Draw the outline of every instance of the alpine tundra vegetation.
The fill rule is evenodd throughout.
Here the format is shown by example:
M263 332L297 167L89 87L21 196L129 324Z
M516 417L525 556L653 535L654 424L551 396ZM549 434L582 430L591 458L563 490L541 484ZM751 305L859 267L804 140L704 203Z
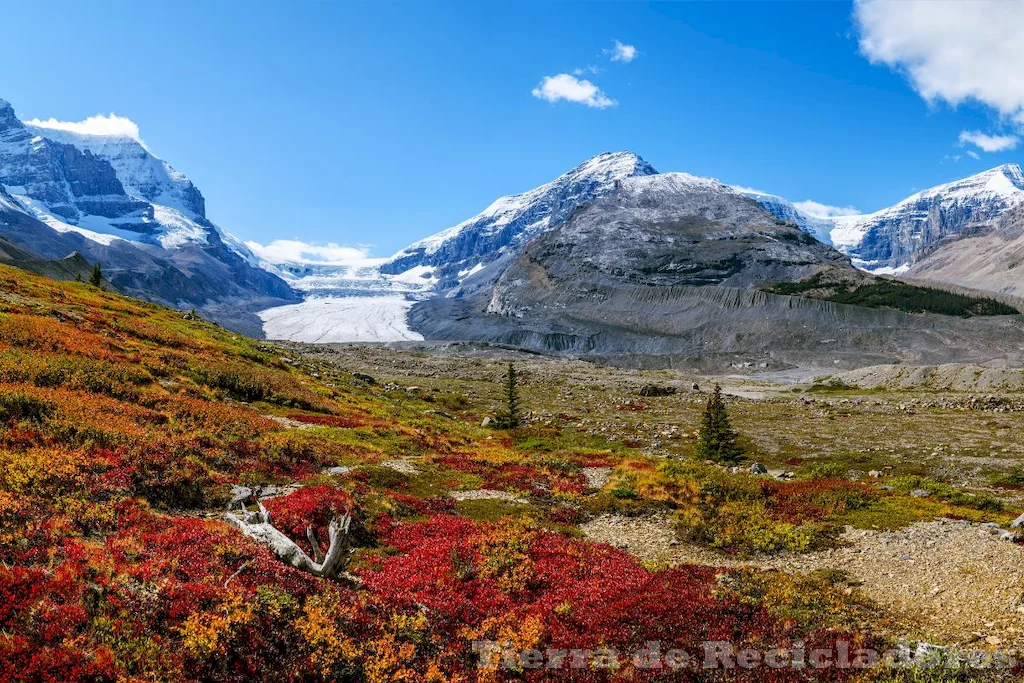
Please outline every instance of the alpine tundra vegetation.
M516 370L531 417L513 433L471 426L504 401L500 363L470 361L487 379L397 385L412 368L436 378L429 355L377 378L350 375L344 364L369 360L255 342L188 315L74 282L60 283L5 267L0 270L0 392L4 426L0 430L0 606L0 655L6 680L472 680L479 675L473 641L511 642L519 649L614 647L625 653L653 641L696 652L704 641L726 639L742 645L851 642L880 648L927 627L905 611L884 612L842 572L791 573L757 567L779 553L807 553L844 545L843 526L886 529L938 518L1007 523L1016 515L1012 482L996 489L954 487L926 477L944 470L930 461L891 469L876 437L854 449L801 446L809 461L788 454L806 437L754 428L772 411L793 409L792 402L737 401L732 408L757 457L792 468L792 480L732 472L695 456L701 446L684 435L699 424L690 400L674 394L605 406L608 397L625 390L614 374L555 378L535 362ZM724 554L718 567L639 560L627 541L595 543L582 530L607 518L660 519L680 543ZM672 456L651 455L643 438L618 439L648 420L609 433L591 421L681 410ZM273 546L232 520L258 502L276 533L314 563L337 561L344 571L321 572L282 559ZM868 404L821 398L855 394L848 389L806 394L835 419L873 422L890 419ZM574 671L575 678L602 680L629 676L633 663ZM738 672L751 680L803 680L800 669ZM495 679L544 679L544 670L518 668L488 671ZM886 470L882 478L851 481L845 468ZM987 413L1011 430L1019 412ZM863 671L833 668L828 678L857 678ZM558 396L582 391L589 398L566 405ZM949 421L968 418L952 409Z

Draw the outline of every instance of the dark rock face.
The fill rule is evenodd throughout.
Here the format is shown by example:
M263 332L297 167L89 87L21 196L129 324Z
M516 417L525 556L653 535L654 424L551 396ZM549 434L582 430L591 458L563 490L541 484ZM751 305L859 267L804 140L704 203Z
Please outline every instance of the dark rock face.
M44 204L56 215L65 219L74 220L85 214L114 218L121 217L145 209L145 203L132 200L125 192L111 165L88 152L83 152L72 146L33 136L15 116L10 105L0 100L0 184L10 187L21 187L25 195Z
M647 397L662 397L674 395L677 393L677 389L671 386L645 385L638 392L640 396Z
M760 283L802 280L825 267L847 271L850 278L860 278L844 256L801 231L797 226L772 219L759 205L715 181L679 174L665 174L624 182L619 189L579 210L560 228L537 238L496 283L488 312L519 316L534 296L542 297L550 285L568 289L641 285L645 287L720 286L748 288ZM535 286L541 277L545 287Z
M1010 206L1005 199L991 199L986 201L968 200L944 203L939 197L927 197L908 203L903 210L881 218L871 224L861 243L849 249L848 254L857 261L876 266L896 267L913 263L931 247L943 240L963 233L968 226L996 218L1003 214Z

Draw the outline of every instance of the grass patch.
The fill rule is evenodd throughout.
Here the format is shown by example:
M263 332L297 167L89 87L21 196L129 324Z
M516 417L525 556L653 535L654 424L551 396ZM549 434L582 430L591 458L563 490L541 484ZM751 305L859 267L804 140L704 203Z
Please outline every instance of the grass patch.
M498 499L480 499L476 500L465 500L456 502L456 511L461 515L477 521L492 522L508 516L521 517L537 512L534 506Z

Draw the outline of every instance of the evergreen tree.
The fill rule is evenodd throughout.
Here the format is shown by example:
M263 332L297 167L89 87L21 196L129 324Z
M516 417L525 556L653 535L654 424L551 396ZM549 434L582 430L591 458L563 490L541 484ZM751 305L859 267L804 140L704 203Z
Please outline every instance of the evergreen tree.
M96 263L93 267L89 279L89 283L96 287L100 287L102 280L102 271L100 263Z
M737 442L737 432L731 427L724 402L721 395L721 387L716 383L713 393L708 399L701 423L694 455L700 458L713 460L719 462L733 464L739 461L744 452Z
M519 398L517 380L517 375L513 364L509 362L505 383L505 390L506 408L504 412L496 417L496 425L502 429L511 429L520 426L522 422L519 406Z

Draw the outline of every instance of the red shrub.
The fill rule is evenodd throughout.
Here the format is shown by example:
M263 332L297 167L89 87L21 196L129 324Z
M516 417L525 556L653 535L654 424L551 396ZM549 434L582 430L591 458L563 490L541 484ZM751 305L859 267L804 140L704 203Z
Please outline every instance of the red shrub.
M288 416L289 418L303 423L340 428L355 428L365 426L365 422L349 417L322 415L313 415L297 413Z
M274 498L264 501L265 506L271 515L275 526L305 547L308 553L310 549L306 541L306 529L312 527L322 543L326 544L328 536L328 526L332 518L350 514L356 516L357 511L354 499L349 493L327 485L321 485L302 488L288 495Z
M764 608L720 594L717 576L723 570L701 567L685 567L654 573L643 568L624 552L525 527L477 524L469 520L440 515L424 522L382 525L382 538L401 553L382 560L376 569L363 571L364 587L392 611L405 612L418 606L425 607L444 652L463 652L463 661L472 661L467 638L520 637L527 647L564 649L611 647L622 653L637 651L648 641L661 640L663 651L675 647L699 655L703 641L724 640L741 647L762 645L785 646L798 638L818 646L845 634L803 633L773 618ZM808 672L793 670L774 671L762 669L736 672L734 680L826 680L846 677L849 672L836 669ZM617 676L642 680L661 677L692 681L688 672L629 671L630 663L616 673L590 670L564 671L561 676L575 680L606 680ZM548 680L553 674L542 669L518 673L498 671L498 679Z

